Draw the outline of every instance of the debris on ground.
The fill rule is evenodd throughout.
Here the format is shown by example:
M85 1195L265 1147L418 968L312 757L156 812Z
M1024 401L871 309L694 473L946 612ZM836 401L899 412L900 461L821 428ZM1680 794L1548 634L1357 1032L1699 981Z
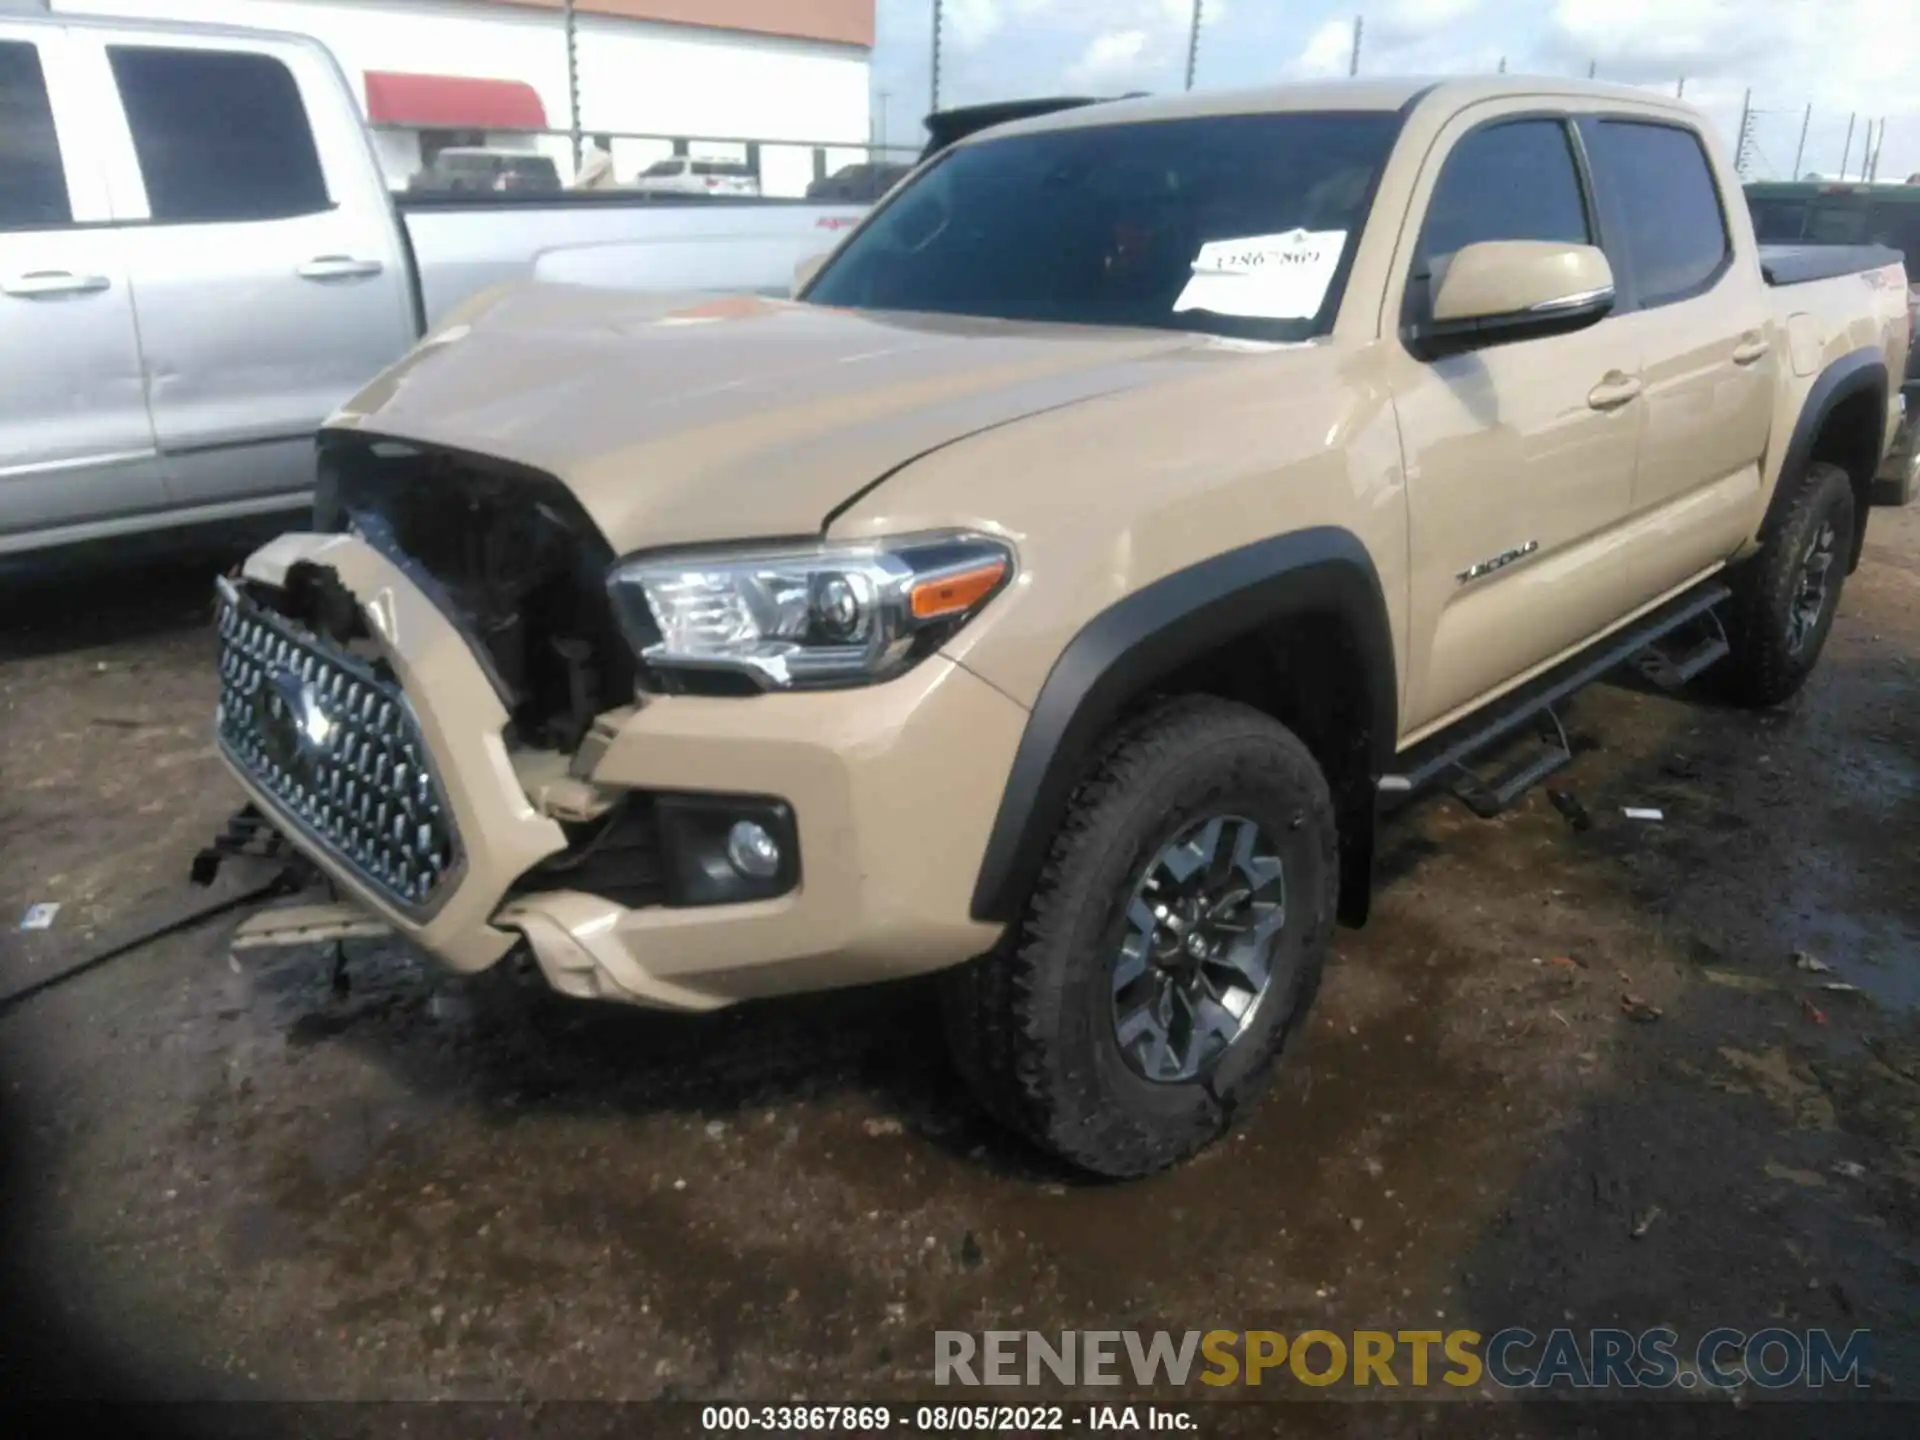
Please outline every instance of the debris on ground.
M1651 807L1623 807L1623 814L1625 818L1636 821L1655 822L1661 822L1665 819L1662 809Z
M1571 825L1576 832L1588 831L1592 825L1591 817L1579 799L1570 792L1550 788L1547 793L1548 801Z
M1698 778L1700 772L1698 763L1689 756L1676 753L1665 760L1661 767L1664 773L1675 778L1688 779Z
M870 1118L864 1121L862 1128L866 1135L875 1138L894 1136L904 1133L904 1126L899 1119L889 1118Z
M1799 1186L1809 1188L1824 1185L1825 1180L1818 1172L1789 1166L1769 1159L1764 1166L1764 1173L1770 1178L1784 1180Z
M1759 976L1721 967L1701 967L1700 975L1711 983L1727 988L1756 993L1772 992L1780 988L1774 981Z
M60 902L44 902L30 905L26 910L18 928L23 931L50 929L61 907Z
M1823 993L1850 996L1863 996L1868 993L1859 986L1849 983L1836 981L1823 983L1818 987Z
M1795 968L1806 973L1823 974L1832 973L1832 967L1805 950L1793 951L1792 962Z
M1866 1174L1866 1167L1858 1162L1846 1160L1834 1161L1831 1167L1833 1173L1850 1180L1859 1180L1864 1178Z
M1664 1213L1662 1207L1654 1204L1640 1214L1631 1227L1630 1237L1636 1239L1643 1238Z
M1806 1017L1817 1025L1824 1026L1829 1022L1826 1012L1804 997L1801 1002L1801 1008Z
M1622 996L1621 1009L1629 1018L1642 1023L1649 1023L1662 1017L1663 1011L1642 997L1631 993Z
M1557 967L1582 969L1587 968L1584 962L1580 961L1573 957L1562 955L1551 957L1548 963Z

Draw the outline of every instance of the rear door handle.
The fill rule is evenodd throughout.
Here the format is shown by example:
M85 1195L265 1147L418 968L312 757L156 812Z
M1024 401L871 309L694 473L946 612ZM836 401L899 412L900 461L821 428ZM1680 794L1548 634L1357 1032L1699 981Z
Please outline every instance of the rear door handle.
M299 267L297 272L300 278L317 281L368 278L379 275L384 269L379 261L359 259L344 255L328 255L316 258Z
M36 271L10 277L0 282L0 292L22 298L32 298L101 292L111 287L107 276L75 274L67 271Z
M1755 337L1742 340L1732 353L1733 362L1742 366L1752 364L1767 355L1770 350L1770 344L1763 338Z
M1642 392L1643 382L1639 379L1614 372L1604 379L1589 392L1588 403L1591 408L1604 411L1615 409L1630 402Z

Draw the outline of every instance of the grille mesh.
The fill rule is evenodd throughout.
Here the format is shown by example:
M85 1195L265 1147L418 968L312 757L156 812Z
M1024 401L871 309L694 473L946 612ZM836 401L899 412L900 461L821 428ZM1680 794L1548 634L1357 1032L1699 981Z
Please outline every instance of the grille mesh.
M404 911L421 911L432 905L448 887L459 856L458 838L444 794L427 761L427 746L400 688L223 583L218 610L220 696L216 729L221 747L304 833Z

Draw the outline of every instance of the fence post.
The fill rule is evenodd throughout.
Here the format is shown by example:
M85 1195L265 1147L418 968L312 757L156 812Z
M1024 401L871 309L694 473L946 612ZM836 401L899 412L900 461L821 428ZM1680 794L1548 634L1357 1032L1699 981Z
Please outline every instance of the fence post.
M574 170L577 176L583 162L583 151L577 52L576 0L564 0L564 21L569 101L570 139Z
M1794 162L1789 178L1793 180L1801 179L1801 165L1813 107L1810 101L1805 110Z

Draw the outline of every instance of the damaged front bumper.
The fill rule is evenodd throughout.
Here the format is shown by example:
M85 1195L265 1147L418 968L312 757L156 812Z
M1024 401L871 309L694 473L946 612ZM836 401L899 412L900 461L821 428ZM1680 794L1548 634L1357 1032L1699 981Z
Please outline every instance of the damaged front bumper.
M573 756L513 744L508 710L466 636L388 555L354 535L290 534L259 550L223 590L221 755L253 803L366 914L463 972L486 968L524 940L550 984L564 993L680 1010L707 1010L739 999L873 981L945 967L991 947L999 929L970 919L971 890L998 800L995 787L953 784L953 754L1011 765L1026 712L962 667L935 655L899 679L869 689L750 698L653 695L601 716ZM757 817L784 839L794 860L763 899L703 887L734 815ZM281 604L299 573L324 572L352 602L357 634L322 637ZM351 920L331 908L301 917L262 916L249 944L298 943L301 932L336 940Z

